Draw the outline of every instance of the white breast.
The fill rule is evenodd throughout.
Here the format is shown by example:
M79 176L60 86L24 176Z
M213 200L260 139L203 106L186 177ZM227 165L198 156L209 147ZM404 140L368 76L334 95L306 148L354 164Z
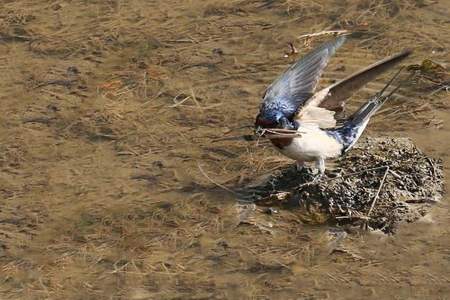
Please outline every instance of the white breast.
M297 131L301 133L301 137L294 138L291 144L279 150L281 153L290 158L296 160L312 161L322 157L324 159L337 157L341 155L343 146L335 139L319 128L317 125L306 124L301 126Z

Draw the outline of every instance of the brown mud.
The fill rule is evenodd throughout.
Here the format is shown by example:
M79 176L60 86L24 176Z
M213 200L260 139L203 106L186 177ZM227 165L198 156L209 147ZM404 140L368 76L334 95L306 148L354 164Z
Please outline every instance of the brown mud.
M446 195L416 222L400 224L393 235L355 229L345 231L322 224L306 224L292 209L280 209L274 214L261 213L264 222L247 217L250 210L237 203L236 195L217 186L242 186L262 176L290 169L292 162L279 155L267 142L229 138L249 134L264 90L281 71L328 36L302 38L298 36L328 30L345 29L355 33L330 62L321 84L327 84L406 47L415 49L405 64L418 76L401 90L372 120L364 136L409 137L427 157L442 159L444 178L449 178L450 103L449 94L450 1L391 0L323 1L219 1L215 0L193 1L118 1L61 1L1 0L0 5L0 169L0 299L363 299L448 299L450 292L450 232L449 199ZM382 88L390 73L368 85L351 99L350 110ZM258 212L268 208L246 204Z
M352 150L335 162L335 171L327 170L323 176L319 177L313 174L311 170L304 169L299 172L295 167L281 170L270 176L262 176L267 179L262 183L250 183L250 187L243 188L245 201L250 200L259 206L269 206L265 213L274 213L273 207L279 207L293 210L303 222L311 224L322 224L327 223L344 228L357 226L372 230L380 230L387 234L393 234L402 222L413 222L427 215L433 203L438 203L442 199L443 186L442 162L428 157L415 147L411 140L403 138L371 138L359 141Z

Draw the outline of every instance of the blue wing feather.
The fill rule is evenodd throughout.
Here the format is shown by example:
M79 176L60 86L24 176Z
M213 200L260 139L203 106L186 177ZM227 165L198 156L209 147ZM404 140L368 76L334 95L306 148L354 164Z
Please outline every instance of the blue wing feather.
M290 67L268 87L265 93L261 109L261 115L267 118L272 118L280 113L287 118L291 119L298 110L312 95L316 87L322 73L330 58L335 52L345 41L345 36L340 36L332 40L327 42L310 52L305 56Z

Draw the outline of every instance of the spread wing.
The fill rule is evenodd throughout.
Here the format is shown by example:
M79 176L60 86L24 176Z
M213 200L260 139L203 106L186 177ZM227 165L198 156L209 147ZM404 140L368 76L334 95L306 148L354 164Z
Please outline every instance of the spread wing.
M365 84L374 79L397 64L412 53L412 50L406 49L399 53L393 55L377 62L358 72L353 74L346 78L330 86L327 95L320 104L319 106L325 108L337 111L342 109L347 99L352 96L354 92L362 88Z
M397 64L413 52L407 49L399 53L393 55L377 62L345 78L318 92L305 103L302 109L298 114L296 118L301 122L317 123L321 128L328 128L336 126L335 112L339 112L343 110L346 100L351 97L354 93L370 81L374 79Z
M330 58L335 52L345 41L345 36L340 36L335 39L327 42L323 44L309 53L300 60L291 66L278 78L268 87L265 93L261 109L263 114L266 111L281 111L287 118L291 119L301 106L312 96L320 77Z

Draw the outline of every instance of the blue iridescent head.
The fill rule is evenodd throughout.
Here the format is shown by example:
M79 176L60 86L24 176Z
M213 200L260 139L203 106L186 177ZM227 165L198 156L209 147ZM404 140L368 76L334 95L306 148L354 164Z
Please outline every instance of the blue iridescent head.
M299 124L297 121L289 119L282 111L278 110L266 110L262 109L256 118L255 125L255 129L257 132L263 129L272 128L282 129L297 130L299 126Z

